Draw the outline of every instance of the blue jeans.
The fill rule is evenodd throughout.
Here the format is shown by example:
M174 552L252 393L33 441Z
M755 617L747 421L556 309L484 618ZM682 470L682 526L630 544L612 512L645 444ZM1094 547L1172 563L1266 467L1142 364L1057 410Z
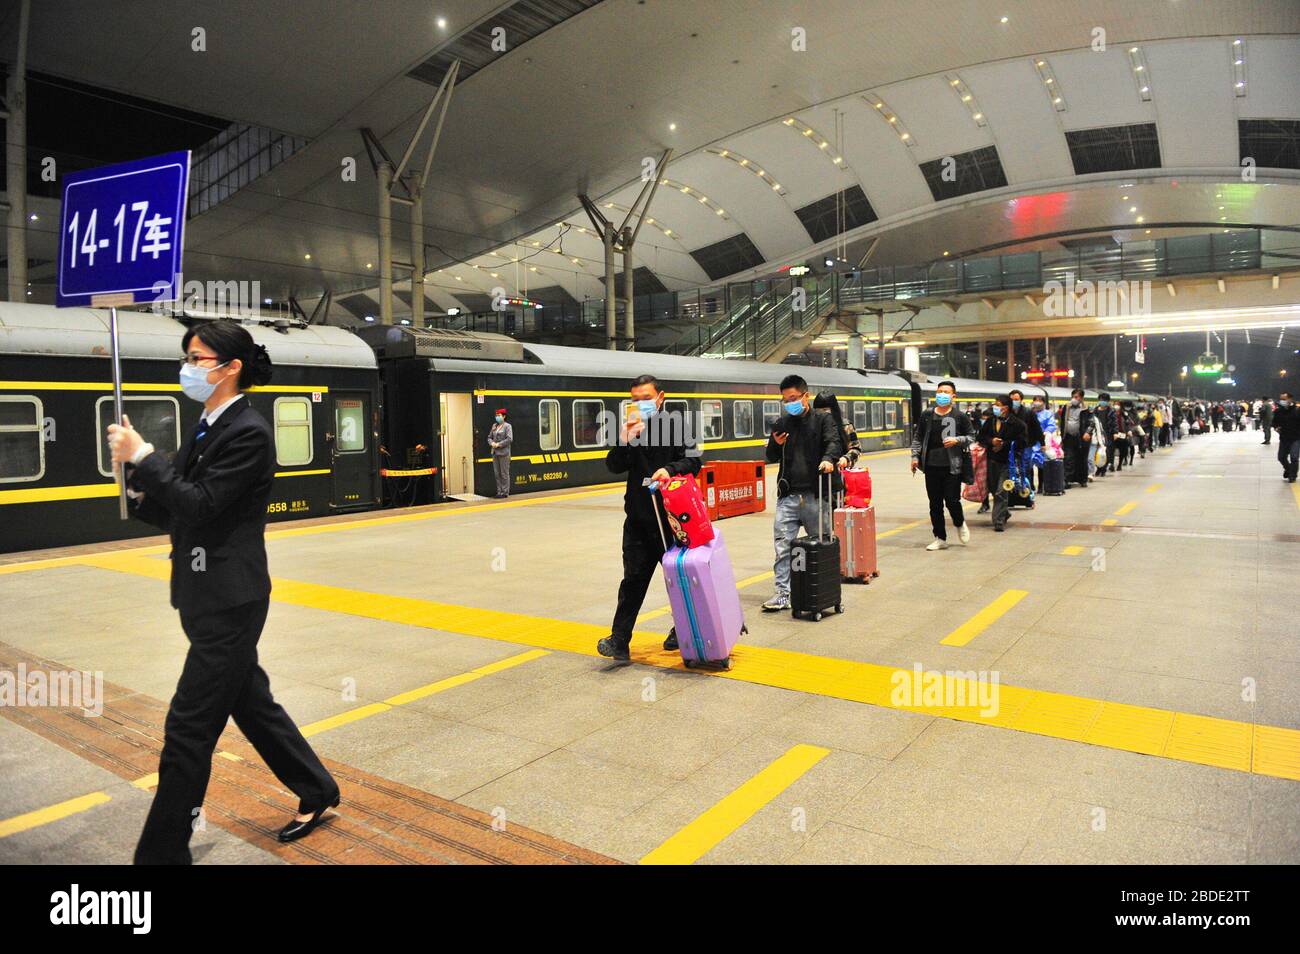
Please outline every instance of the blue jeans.
M788 601L791 587L790 581L791 547L802 526L810 536L818 535L818 517L817 494L812 492L790 494L777 500L774 530L775 560L774 564L775 584L775 596ZM828 536L833 532L830 501L823 501L822 532Z

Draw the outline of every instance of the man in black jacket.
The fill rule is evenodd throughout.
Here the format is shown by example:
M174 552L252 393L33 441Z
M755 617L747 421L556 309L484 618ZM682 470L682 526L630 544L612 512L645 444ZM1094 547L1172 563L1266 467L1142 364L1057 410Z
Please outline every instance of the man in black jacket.
M991 515L994 531L1002 532L1009 516L1009 493L1003 485L1010 475L1010 452L1014 443L1017 454L1024 448L1027 431L1024 422L1014 414L1010 395L1000 395L995 400L992 417L984 421L976 440L987 449L988 489L995 496Z
M692 422L673 412L663 412L665 394L656 378L649 374L638 377L631 385L627 418L621 423L616 443L607 454L607 466L612 472L627 474L624 502L625 518L622 543L623 575L610 635L597 641L598 653L624 663L630 661L630 641L635 620L641 609L649 584L665 552L660 496L643 485L647 478L661 483L676 475L698 475L702 463ZM675 628L663 646L670 651L677 648Z
M1115 436L1118 429L1118 419L1115 409L1111 406L1109 392L1099 392L1098 401L1093 411L1093 415L1097 430L1104 438L1106 446L1106 462L1097 468L1095 476L1103 477L1114 462Z
M1012 412L1026 425L1026 434L1019 464L1024 467L1027 477L1032 476L1033 465L1027 462L1033 447L1037 444L1040 448L1044 441L1044 433L1035 413L1024 401L1023 392L1017 388L1009 392L1012 403ZM1020 503L1031 510L1036 506L1032 498L1021 498L1017 496L1008 501L1013 505Z
M1065 460L1066 484L1076 482L1083 488L1088 487L1087 459L1092 447L1091 443L1096 425L1092 413L1083 405L1084 390L1077 388L1072 391L1070 403L1062 407L1058 413L1058 428L1061 436Z
M1278 459L1284 470L1284 479L1294 483L1297 478L1297 470L1300 465L1300 409L1296 406L1292 393L1284 391L1280 395L1277 408L1272 417L1272 427L1279 431L1279 442Z
M780 462L777 483L777 500L774 524L775 563L775 593L762 607L766 613L790 609L790 557L792 545L802 526L811 536L819 533L819 521L825 532L830 533L832 500L823 499L820 515L818 509L818 483L821 474L833 474L836 462L842 452L841 435L830 414L814 411L806 380L792 373L781 381L784 415L774 424L766 449L766 460L770 463Z

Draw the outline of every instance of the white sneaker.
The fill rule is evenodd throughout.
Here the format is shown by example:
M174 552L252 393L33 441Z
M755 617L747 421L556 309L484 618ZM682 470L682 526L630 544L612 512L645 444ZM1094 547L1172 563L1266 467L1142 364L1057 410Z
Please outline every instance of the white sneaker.
M970 537L970 531L967 523L963 523L961 527L958 528L958 534L960 542L964 545L968 544Z
M948 549L949 545L946 541L935 537L934 541L925 548L928 551L936 551Z

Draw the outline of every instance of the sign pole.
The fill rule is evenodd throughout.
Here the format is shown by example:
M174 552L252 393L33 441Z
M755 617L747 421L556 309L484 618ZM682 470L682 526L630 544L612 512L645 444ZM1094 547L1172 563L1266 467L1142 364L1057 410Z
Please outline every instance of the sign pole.
M122 378L120 354L118 316L117 307L110 307L110 331L114 408L114 421L120 426L123 422L124 412L122 390ZM124 462L119 468L119 516L122 521L129 520L126 478L126 465Z

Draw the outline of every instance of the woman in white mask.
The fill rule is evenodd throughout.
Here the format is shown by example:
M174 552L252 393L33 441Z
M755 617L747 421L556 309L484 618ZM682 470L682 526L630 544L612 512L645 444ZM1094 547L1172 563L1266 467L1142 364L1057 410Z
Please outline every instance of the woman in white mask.
M273 700L267 675L257 663L257 645L267 614L271 589L264 539L267 508L277 464L271 427L242 393L249 386L268 383L272 373L270 357L243 326L229 320L195 325L182 339L181 389L187 397L203 404L202 417L171 460L143 439L126 418L108 428L114 468L126 467L132 514L170 533L172 546L171 597L190 645L177 688L168 712L155 796L135 853L136 864L189 864L189 841L196 810L203 804L216 743L230 716L279 780L300 798L299 814L279 832L280 841L291 841L310 833L339 802L339 788L287 713Z
M513 435L512 428L507 419L507 412L505 408L500 408L495 411L493 427L489 430L488 440L491 451L496 487L496 498L503 499L509 497L511 450Z

